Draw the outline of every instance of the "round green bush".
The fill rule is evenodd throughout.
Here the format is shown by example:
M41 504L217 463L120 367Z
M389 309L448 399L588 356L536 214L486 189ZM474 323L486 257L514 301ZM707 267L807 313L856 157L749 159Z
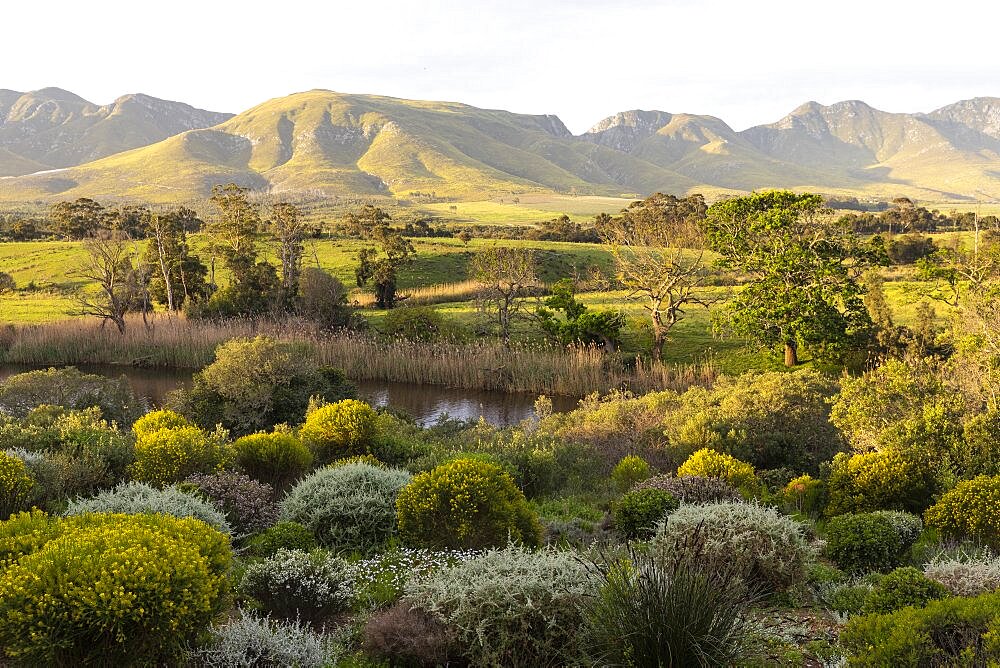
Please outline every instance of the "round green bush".
M133 424L132 429L134 435L138 438L148 435L163 429L173 429L192 426L189 420L183 416L171 410L163 409L150 412L141 417Z
M631 489L637 484L651 477L652 473L650 465L641 457L634 455L628 455L620 460L611 472L611 481L616 490L620 493L624 493Z
M826 554L844 570L851 573L863 573L871 571L886 571L898 565L903 555L919 538L922 528L922 524L919 517L896 511L877 511L870 513L849 513L832 518L826 525Z
M22 459L0 450L0 519L7 519L14 513L27 509L30 505L35 489L35 481L26 464Z
M223 512L207 501L172 487L159 489L143 483L131 482L120 484L112 489L103 491L91 498L71 500L65 514L71 516L93 513L148 514L162 514L180 518L196 518L226 534L231 534L231 528Z
M926 511L925 516L928 525L936 529L946 536L953 538L970 538L992 546L1000 546L1000 476L981 476L961 482L941 497L939 501Z
M752 489L759 486L753 466L727 454L718 452L708 448L704 448L692 454L677 470L677 477L700 476L722 479L737 489Z
M282 521L265 530L250 540L248 544L248 552L253 556L261 558L269 558L280 549L309 551L317 547L317 542L310 530L296 522Z
M353 463L319 470L302 480L292 488L282 503L282 519L302 524L313 533L321 545L335 549L367 551L381 546L392 537L396 529L395 505L397 496L410 479L410 474L404 470L379 467L361 463Z
M627 492L614 506L614 516L615 526L622 535L630 539L649 539L655 534L657 525L667 517L668 513L679 508L679 503L673 495L666 491L658 489L644 489Z
M313 461L313 454L300 440L290 433L277 431L272 433L256 433L239 438L233 445L235 463L254 479L270 484L276 490L286 489L308 471Z
M943 598L948 595L948 591L943 585L928 578L923 572L913 567L896 568L880 580L864 600L863 610L864 614L879 613L888 613L908 606L923 607L931 601Z
M772 508L753 503L734 502L699 505L682 504L658 529L652 541L652 553L662 560L672 559L693 549L699 550L692 558L698 562L734 568L752 585L761 587L766 593L779 593L803 581L806 576L806 566L813 554L803 535L801 524Z
M61 520L49 539L37 545L0 572L0 644L10 659L31 665L158 665L178 663L185 642L205 631L213 618L221 612L228 587L227 572L231 560L227 538L198 520L153 516L96 515Z
M137 437L135 445L135 460L130 468L132 478L138 481L161 486L180 482L189 476L198 473L210 473L220 469L227 456L226 447L195 426L160 429Z
M499 465L476 459L457 459L416 476L400 493L396 503L401 534L404 540L413 545L438 549L480 549L507 544L509 540L531 546L540 545L541 529L537 516L508 473Z
M303 442L311 448L319 462L328 463L334 460L355 455L368 454L371 443L376 434L377 414L371 406L364 402L351 399L347 399L323 406L309 413L299 432Z

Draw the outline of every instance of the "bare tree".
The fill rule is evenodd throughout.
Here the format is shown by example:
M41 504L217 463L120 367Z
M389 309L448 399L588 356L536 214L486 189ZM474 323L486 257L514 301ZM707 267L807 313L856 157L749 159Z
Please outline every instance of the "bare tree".
M704 279L704 240L699 226L706 209L703 197L696 195L682 199L669 195L656 194L641 202L635 202L616 217L602 216L597 219L599 233L609 246L616 263L618 280L630 291L629 298L643 297L651 317L654 338L653 351L657 358L661 357L668 333L683 317L687 308L692 305L707 307L711 302L697 293Z
M97 292L81 289L76 298L75 315L93 316L102 319L102 326L110 320L123 335L126 329L125 317L141 294L139 288L141 272L133 262L136 253L133 242L123 232L113 232L84 241L86 259L75 275L97 285Z
M503 342L509 343L512 319L522 307L524 300L532 288L539 285L534 252L530 249L495 246L480 251L473 260L472 268L475 279L480 285L482 290L480 299L483 310L494 312Z

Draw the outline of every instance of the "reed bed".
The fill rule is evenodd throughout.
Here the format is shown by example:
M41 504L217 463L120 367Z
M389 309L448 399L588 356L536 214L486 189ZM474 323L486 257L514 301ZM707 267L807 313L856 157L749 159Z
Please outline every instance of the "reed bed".
M113 328L79 320L51 324L9 328L0 333L0 362L33 366L96 364L198 369L213 361L215 346L232 338L268 335L282 340L309 343L323 362L342 369L352 379L439 385L455 388L575 396L624 388L639 393L662 389L682 390L693 385L711 385L718 372L710 362L687 365L670 365L636 359L634 364L623 364L621 359L591 347L517 346L507 347L489 340L471 343L415 342L350 334L329 334L302 322L232 321L219 323L158 316L146 326L140 318L131 320L124 336Z

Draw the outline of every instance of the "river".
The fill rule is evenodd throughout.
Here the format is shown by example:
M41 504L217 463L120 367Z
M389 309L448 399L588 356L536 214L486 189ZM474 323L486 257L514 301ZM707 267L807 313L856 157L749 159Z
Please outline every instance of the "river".
M356 381L359 397L378 407L388 407L412 416L420 425L429 426L445 417L463 420L478 420L482 418L496 426L514 425L532 416L536 396L528 394L455 389L438 386L376 381ZM155 406L162 405L169 392L190 385L192 374L189 370L167 369L152 369L105 365L78 365L80 371L114 377L125 375L134 393L146 398ZM569 397L553 397L553 410L561 412L572 410L576 405L576 399ZM22 366L0 365L0 382L11 375L32 369Z

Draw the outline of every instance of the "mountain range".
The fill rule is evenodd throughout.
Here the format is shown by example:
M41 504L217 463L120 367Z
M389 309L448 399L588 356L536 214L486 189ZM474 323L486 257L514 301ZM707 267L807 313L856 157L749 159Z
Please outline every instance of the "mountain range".
M777 122L738 131L714 116L656 111L625 111L600 121L583 135L574 136L556 116L519 114L449 102L431 102L315 90L270 100L237 115L208 111L143 95L125 95L109 105L97 106L67 91L50 88L28 93L0 90L0 200L45 202L84 196L157 202L187 201L204 197L215 183L231 182L303 199L336 196L413 197L416 193L461 201L514 194L551 192L627 196L662 192L720 194L778 187L871 198L911 197L928 200L971 200L1000 193L1000 98L977 98L956 103L926 114L888 113L856 100L829 105L807 102Z

